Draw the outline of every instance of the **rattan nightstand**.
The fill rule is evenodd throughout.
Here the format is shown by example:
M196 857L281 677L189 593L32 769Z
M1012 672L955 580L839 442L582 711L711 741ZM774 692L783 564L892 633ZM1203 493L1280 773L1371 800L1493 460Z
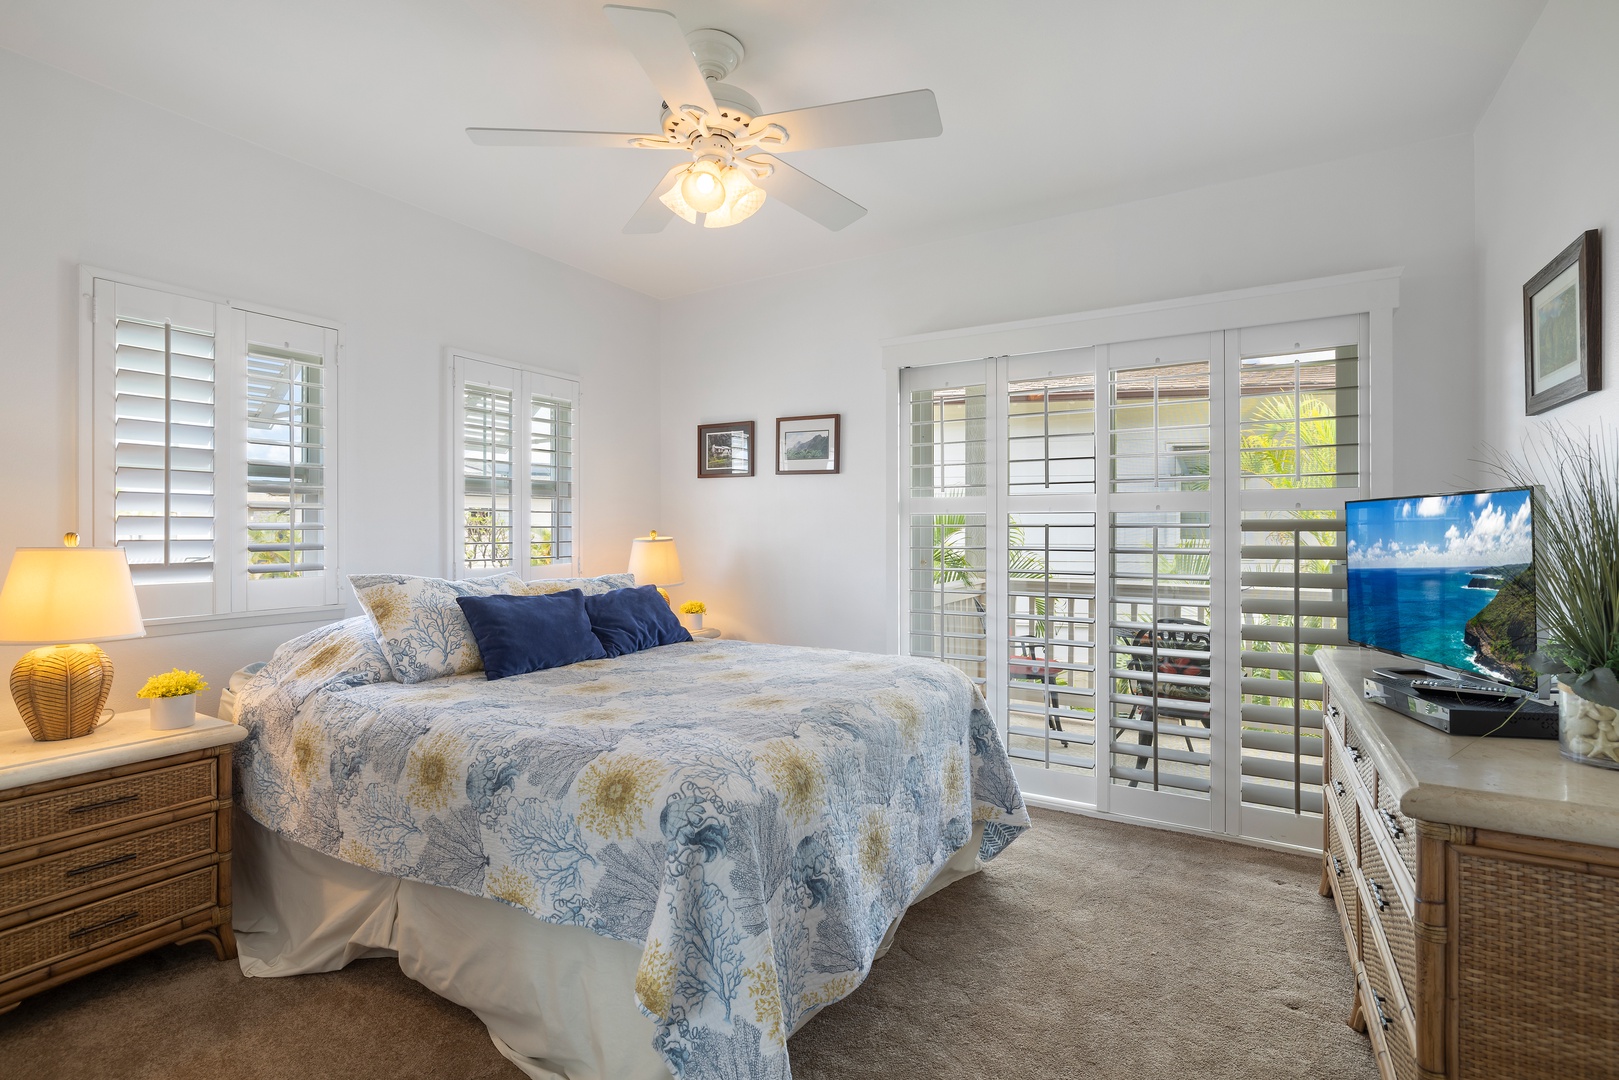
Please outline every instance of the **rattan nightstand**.
M245 736L245 730L208 716L189 729L152 731L145 711L119 715L85 738L39 743L21 729L0 732L0 1014L16 1007L23 999L97 969L166 944L207 939L222 961L237 955L231 928L231 746Z

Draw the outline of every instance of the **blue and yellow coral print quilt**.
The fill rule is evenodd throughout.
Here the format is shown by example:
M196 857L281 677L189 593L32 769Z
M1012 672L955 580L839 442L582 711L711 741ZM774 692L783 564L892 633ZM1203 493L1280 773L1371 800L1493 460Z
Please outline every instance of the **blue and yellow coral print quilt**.
M788 1078L786 1038L801 1018L852 991L864 979L886 928L982 821L981 857L992 858L1030 824L1012 770L978 691L962 673L936 661L721 641L697 641L490 682L480 672L407 685L396 682L365 620L351 619L289 641L241 697L240 720L250 733L238 750L242 805L257 821L294 840L357 865L510 903L552 923L576 925L644 946L635 994L654 1024L653 1044L682 1080Z

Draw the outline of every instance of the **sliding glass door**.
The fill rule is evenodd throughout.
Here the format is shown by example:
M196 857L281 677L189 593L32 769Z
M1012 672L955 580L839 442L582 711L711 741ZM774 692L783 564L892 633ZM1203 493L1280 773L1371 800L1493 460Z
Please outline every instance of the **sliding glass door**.
M1320 842L1320 693L1313 649L1343 639L1342 503L1364 489L1360 417L1364 318L1205 333L903 371L905 648L959 666L984 688L1027 792L1124 816L1305 846Z

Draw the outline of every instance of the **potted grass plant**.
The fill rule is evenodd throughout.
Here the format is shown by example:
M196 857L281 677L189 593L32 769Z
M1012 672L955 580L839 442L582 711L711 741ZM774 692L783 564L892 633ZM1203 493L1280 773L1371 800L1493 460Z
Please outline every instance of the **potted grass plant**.
M1537 672L1558 676L1560 749L1566 758L1619 770L1619 433L1607 427L1581 432L1559 424L1527 439L1519 457L1492 461L1494 468L1511 484L1536 487L1534 529L1537 618L1541 635L1541 647L1528 661Z
M150 725L152 729L165 730L190 727L195 721L196 694L208 689L208 685L198 673L175 668L168 672L151 676L137 694L138 698L150 700Z

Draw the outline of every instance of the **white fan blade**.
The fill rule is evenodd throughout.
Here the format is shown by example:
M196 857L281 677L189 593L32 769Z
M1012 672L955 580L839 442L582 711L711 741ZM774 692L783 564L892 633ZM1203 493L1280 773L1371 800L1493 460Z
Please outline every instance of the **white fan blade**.
M829 104L758 117L749 126L756 133L769 124L778 124L788 132L788 140L774 151L785 152L871 143L936 137L942 133L942 125L933 91L924 89L914 91Z
M603 10L611 20L625 45L636 58L667 105L674 111L685 105L695 105L712 114L717 108L706 80L698 68L690 47L675 17L666 11L607 4Z
M750 160L763 160L773 165L774 169L770 176L754 182L772 197L778 198L789 206L832 231L839 231L866 214L866 209L772 155L749 155Z
M589 147L635 148L635 139L662 140L664 136L608 132L507 128L467 128L466 132L472 143L490 146ZM685 149L671 144L670 149Z
M661 200L661 196L677 183L680 176L689 166L683 163L669 170L653 189L641 206L628 221L622 231L626 234L646 234L659 232L676 216Z

